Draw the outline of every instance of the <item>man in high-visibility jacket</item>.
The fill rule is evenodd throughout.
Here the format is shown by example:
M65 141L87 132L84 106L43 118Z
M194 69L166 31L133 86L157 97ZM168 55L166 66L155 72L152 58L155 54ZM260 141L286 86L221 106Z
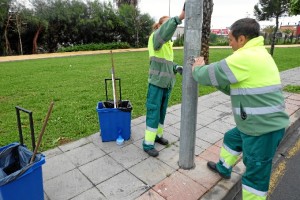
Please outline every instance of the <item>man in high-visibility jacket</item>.
M145 136L143 142L143 150L151 156L156 157L160 153L154 148L155 142L165 145L168 145L168 140L163 137L163 127L169 98L175 83L175 75L177 72L182 73L182 67L173 62L173 43L171 39L177 27L181 23L184 18L184 9L180 15L172 18L165 16L160 18L159 22L153 25L154 32L150 35L148 45L150 64L148 83L148 90L146 106L147 107Z
M246 167L246 170L242 178L242 190L243 200L266 200L268 191L272 165L272 159L289 123L289 118L285 111L285 106L280 77L277 67L273 59L264 46L264 38L259 35L260 27L256 20L249 18L245 18L237 21L230 27L229 38L229 44L235 52L221 61L206 65L205 64L202 57L196 58L193 67L193 78L202 85L212 85L231 97L232 110L236 124L236 127L225 133L223 144L221 149L219 162L215 163L210 161L207 164L208 168L217 173L222 177L226 179L230 178L233 165L237 162L239 156L243 151L243 161Z

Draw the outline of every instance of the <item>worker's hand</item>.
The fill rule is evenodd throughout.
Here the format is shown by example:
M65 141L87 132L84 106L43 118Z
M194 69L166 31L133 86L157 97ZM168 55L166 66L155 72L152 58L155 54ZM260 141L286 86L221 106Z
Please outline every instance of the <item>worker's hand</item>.
M204 57L200 57L202 56L198 57L194 59L195 61L192 67L192 71L194 71L196 67L200 67L204 65L205 65Z
M176 70L181 76L183 72L183 67L178 65L176 66Z
M179 19L182 20L185 18L185 2L183 8L183 9L180 15L179 14Z

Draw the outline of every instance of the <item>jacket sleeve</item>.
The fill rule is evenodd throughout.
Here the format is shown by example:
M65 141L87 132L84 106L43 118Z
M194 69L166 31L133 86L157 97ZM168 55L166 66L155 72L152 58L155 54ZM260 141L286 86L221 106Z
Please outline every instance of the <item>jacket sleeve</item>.
M200 84L203 85L210 86L214 86L219 90L228 95L230 94L230 85L237 82L235 75L231 72L230 68L226 67L227 66L225 62L227 62L225 60L221 60L221 61L202 66L203 67L196 67L192 74L194 79Z
M177 27L177 25L181 24L182 22L178 17L175 17L171 18L161 25L159 29L154 32L153 38L154 50L159 50L162 46L165 43L171 39Z

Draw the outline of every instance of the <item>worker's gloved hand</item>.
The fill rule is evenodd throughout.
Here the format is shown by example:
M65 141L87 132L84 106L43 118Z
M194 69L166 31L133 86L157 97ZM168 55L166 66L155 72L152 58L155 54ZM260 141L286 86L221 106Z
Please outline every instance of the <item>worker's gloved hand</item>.
M176 66L176 70L181 76L183 72L183 67L178 65Z

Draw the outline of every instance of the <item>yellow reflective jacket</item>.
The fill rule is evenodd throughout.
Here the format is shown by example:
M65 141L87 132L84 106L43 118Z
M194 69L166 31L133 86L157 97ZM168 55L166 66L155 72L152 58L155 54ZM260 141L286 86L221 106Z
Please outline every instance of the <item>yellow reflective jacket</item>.
M250 40L241 48L228 57L220 61L201 67L195 68L193 75L194 79L203 85L213 85L226 94L231 95L232 110L236 124L238 129L246 134L256 136L264 134L287 127L289 123L289 118L285 111L285 106L279 72L274 60L264 47L264 40L262 36L260 36Z

